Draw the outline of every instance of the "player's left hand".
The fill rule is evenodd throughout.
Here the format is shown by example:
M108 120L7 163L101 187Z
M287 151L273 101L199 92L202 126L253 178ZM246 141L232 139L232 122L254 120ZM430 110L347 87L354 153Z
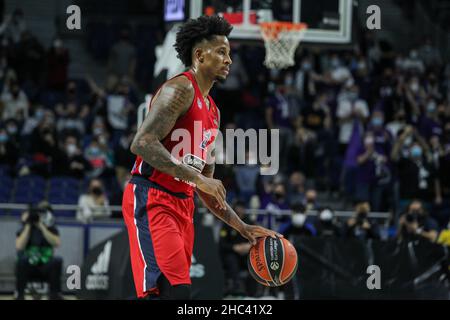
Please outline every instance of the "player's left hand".
M246 224L240 232L242 236L249 240L252 245L255 245L257 242L257 238L262 237L269 236L273 238L280 237L278 238L283 238L283 235L280 234L276 232L257 225L252 225Z

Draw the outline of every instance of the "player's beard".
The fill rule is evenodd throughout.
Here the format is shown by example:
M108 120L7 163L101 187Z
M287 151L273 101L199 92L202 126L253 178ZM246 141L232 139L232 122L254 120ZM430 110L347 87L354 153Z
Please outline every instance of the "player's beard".
M216 76L215 80L218 82L222 84L226 81L226 77L224 77L217 75L219 76Z

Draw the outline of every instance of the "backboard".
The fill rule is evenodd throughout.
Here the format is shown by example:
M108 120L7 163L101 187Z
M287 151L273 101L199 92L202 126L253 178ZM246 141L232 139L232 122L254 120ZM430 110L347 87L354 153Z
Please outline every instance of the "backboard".
M189 4L189 17L194 18L204 14L219 14L223 16L235 26L229 38L236 39L262 40L258 22L283 21L296 23L301 22L308 24L308 29L304 36L303 41L309 42L342 44L351 42L352 14L352 0L192 0L188 2Z

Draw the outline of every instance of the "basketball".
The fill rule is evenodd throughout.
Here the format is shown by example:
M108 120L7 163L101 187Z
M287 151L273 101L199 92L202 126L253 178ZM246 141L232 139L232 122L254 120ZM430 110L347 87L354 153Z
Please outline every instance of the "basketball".
M264 237L258 239L257 244L251 247L248 257L248 266L250 273L256 281L263 285L273 287L280 286L285 284L290 281L296 272L298 264L297 252L293 245L285 238L278 238Z

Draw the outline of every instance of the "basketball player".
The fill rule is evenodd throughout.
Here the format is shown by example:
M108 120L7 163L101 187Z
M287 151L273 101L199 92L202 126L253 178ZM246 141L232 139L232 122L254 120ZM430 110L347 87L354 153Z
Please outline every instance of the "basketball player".
M182 62L188 67L188 71L178 75L164 83L156 93L150 104L148 115L137 132L131 146L131 151L137 156L132 172L132 178L126 187L123 197L123 214L128 230L133 275L138 298L157 295L161 299L189 299L191 282L189 274L194 240L193 219L194 206L193 195L195 191L203 202L216 216L235 229L252 243L256 243L256 238L264 236L281 237L280 234L259 226L245 224L225 201L226 191L220 180L213 179L214 167L213 161L207 161L207 154L214 158L214 151L208 149L214 147L215 132L220 127L220 112L209 94L214 82L226 80L231 63L229 43L227 37L233 28L225 19L215 16L203 16L195 20L190 20L182 26L177 34L175 47ZM191 135L189 151L171 152L180 141L172 138L172 133L178 129L187 130ZM194 137L195 132L200 132L201 137ZM193 130L196 126L201 125L201 130Z

